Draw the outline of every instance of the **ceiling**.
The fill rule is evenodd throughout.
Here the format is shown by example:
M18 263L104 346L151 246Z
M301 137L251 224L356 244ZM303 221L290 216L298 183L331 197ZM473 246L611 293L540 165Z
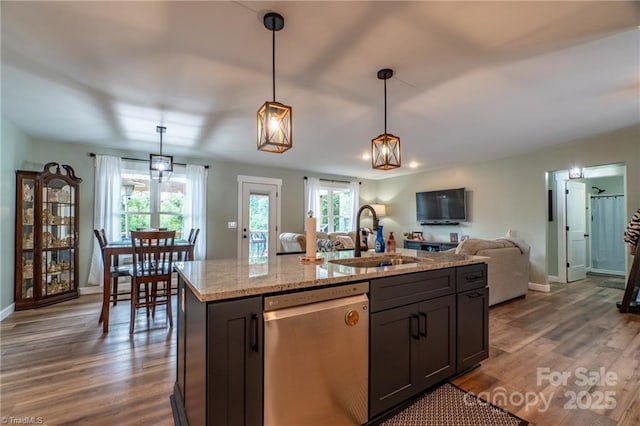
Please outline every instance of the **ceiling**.
M155 125L168 126L163 140L164 154L235 161L316 172L377 179L526 153L579 138L632 125L639 122L639 43L640 3L629 2L161 2L50 2L2 2L2 113L31 137L74 143L85 143L140 152L158 152L159 140ZM256 151L256 110L271 97L271 33L262 26L262 15L275 10L285 17L285 28L276 34L276 99L293 107L293 148L282 155ZM403 167L392 171L375 171L362 156L370 150L370 140L383 132L383 82L375 77L379 69L389 67L396 73L388 82L388 131L401 138Z

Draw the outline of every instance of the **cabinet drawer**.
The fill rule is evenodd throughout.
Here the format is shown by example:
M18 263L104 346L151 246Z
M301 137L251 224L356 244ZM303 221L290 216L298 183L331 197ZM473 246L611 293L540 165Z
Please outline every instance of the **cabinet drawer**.
M462 292L487 286L487 267L485 263L458 267L456 269L457 292Z
M416 273L371 280L370 293L370 298L371 312L375 312L420 301L455 293L455 268L443 269Z

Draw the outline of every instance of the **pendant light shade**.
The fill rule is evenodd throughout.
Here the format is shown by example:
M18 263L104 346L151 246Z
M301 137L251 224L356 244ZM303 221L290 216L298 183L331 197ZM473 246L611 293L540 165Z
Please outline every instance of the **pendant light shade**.
M387 132L387 107L386 84L386 80L393 76L393 70L389 69L382 69L377 73L378 78L384 81L384 133L373 139L371 143L372 155L372 169L387 170L398 168L401 166L400 147L400 138Z
M580 167L573 167L569 169L569 178L572 179L582 179L584 176L583 169Z
M272 12L265 15L263 21L265 27L272 32L272 75L273 101L267 101L260 108L257 113L257 149L266 152L280 153L284 152L292 147L292 107L276 102L275 89L275 32L281 30L284 26L284 18L276 13Z
M173 156L163 155L162 148L162 134L166 132L166 127L162 126L157 126L156 130L160 135L160 154L150 154L150 164L149 162L150 175L152 179L156 179L162 182L162 178L168 178L173 170Z

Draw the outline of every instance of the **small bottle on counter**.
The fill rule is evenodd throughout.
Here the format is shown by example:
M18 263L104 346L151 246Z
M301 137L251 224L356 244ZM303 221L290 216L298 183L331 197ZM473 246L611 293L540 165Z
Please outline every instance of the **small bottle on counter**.
M394 237L393 232L390 232L390 234L387 240L387 252L391 253L395 253L396 251L396 241Z
M385 243L383 235L383 226L379 225L377 229L377 236L375 242L375 252L378 253L384 253L385 251Z

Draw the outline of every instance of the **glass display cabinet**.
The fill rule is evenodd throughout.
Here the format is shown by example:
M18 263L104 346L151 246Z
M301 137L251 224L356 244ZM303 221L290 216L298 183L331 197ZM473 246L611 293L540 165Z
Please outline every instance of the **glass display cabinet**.
M78 201L80 178L76 177L73 167L52 162L45 165L43 172L17 170L16 208L15 265L15 310L29 309L48 305L78 297L78 230L79 206Z

